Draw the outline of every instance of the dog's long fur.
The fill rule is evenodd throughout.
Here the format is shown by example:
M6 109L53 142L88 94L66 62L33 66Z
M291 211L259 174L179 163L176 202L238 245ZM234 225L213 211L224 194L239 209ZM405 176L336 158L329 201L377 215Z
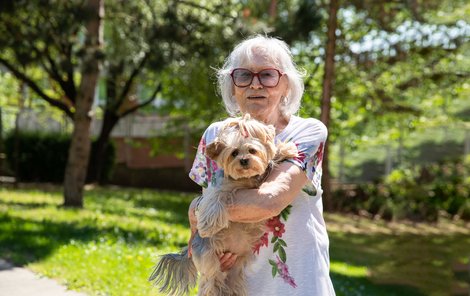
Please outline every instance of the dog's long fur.
M149 279L160 287L160 291L169 295L183 295L196 285L198 270L200 275L199 290L198 295L210 296L237 295L243 296L247 295L244 269L253 257L253 246L258 242L265 230L265 222L251 223L242 223L230 222L228 218L227 206L232 202L233 195L236 190L244 188L257 188L264 180L269 172L268 168L284 159L297 156L297 147L291 143L274 144L275 132L274 126L269 126L252 119L247 115L242 118L229 120L222 128L215 141L206 147L206 156L216 161L218 165L224 169L225 176L220 188L206 188L196 210L198 232L192 242L192 258L188 258L186 247L180 254L167 254L162 256ZM228 272L222 272L220 268L219 255L228 251L238 255L235 265Z

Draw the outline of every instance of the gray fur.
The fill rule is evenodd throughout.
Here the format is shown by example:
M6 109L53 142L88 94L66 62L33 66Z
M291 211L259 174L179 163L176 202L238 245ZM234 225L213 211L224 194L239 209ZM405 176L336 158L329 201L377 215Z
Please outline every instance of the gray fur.
M175 253L163 255L150 276L148 281L151 281L156 285L160 286L160 292L174 296L180 296L187 295L192 288L196 286L197 280L197 270L192 260L188 256L187 248L184 248L181 253Z
M230 222L228 218L228 214L226 208L226 202L223 195L220 190L216 190L206 189L205 197L201 201L199 205L199 209L197 215L197 226L198 232L201 237L209 237L213 236L218 232L223 229L228 227Z

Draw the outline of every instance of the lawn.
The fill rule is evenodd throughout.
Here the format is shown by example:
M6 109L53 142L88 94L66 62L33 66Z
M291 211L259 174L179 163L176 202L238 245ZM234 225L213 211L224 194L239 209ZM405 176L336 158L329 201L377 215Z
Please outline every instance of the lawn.
M84 210L61 209L61 189L57 187L44 188L40 190L29 188L18 189L0 188L0 256L49 277L55 278L74 290L84 291L92 295L158 295L157 290L146 281L159 254L179 249L186 244L189 234L186 213L190 200L196 195L190 194L144 190L109 188L89 188L86 193ZM325 215L330 234L331 274L338 295L468 295L469 283L470 229L468 224L444 220L438 224L388 223L345 215L329 214Z

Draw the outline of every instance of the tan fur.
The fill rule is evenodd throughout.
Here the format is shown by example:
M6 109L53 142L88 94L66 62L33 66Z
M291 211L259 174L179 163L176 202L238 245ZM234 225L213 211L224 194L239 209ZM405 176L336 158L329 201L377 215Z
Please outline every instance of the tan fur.
M265 222L253 223L240 223L230 222L227 209L232 202L233 195L238 189L249 188L257 188L264 180L264 175L270 163L277 162L297 156L297 147L291 143L281 143L275 146L275 130L273 126L269 126L252 119L247 114L244 118L231 119L224 125L215 141L206 147L206 155L217 162L218 166L224 170L225 177L220 188L211 187L206 189L196 211L198 233L192 243L193 255L192 260L200 276L198 295L211 296L232 295L243 296L247 295L244 269L253 257L253 248L264 233ZM188 283L184 283L183 276L169 280L159 263L158 268L159 274L155 274L151 279L158 283L171 283L167 285L173 287L175 283L179 283L178 291L186 291ZM228 272L222 272L220 268L219 255L225 252L230 252L238 255L235 265Z

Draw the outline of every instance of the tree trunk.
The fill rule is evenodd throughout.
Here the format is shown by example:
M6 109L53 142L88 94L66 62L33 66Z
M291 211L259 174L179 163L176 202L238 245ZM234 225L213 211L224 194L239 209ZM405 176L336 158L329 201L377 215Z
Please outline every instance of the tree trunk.
M334 81L334 62L336 42L337 16L337 12L339 8L338 0L331 0L329 4L329 15L327 31L327 42L325 58L325 62L322 93L321 116L321 121L325 124L327 128L330 126L330 121L331 99ZM323 157L323 174L322 181L324 206L327 211L332 209L332 202L331 200L332 194L330 178L329 161L329 149L328 140L325 144Z
M84 188L91 143L90 137L91 111L100 69L100 61L102 41L102 21L104 14L104 7L103 0L89 0L86 5L88 16L86 23L86 34L84 48L84 57L82 61L81 81L76 100L76 110L73 118L74 122L74 127L69 151L64 180L64 206L69 207L83 207L83 189Z
M100 184L104 184L106 181L103 170L105 165L106 153L110 140L110 136L113 129L118 122L120 118L116 115L114 111L106 109L104 116L100 133L91 155L89 163L88 168L87 180L91 182L97 182Z

